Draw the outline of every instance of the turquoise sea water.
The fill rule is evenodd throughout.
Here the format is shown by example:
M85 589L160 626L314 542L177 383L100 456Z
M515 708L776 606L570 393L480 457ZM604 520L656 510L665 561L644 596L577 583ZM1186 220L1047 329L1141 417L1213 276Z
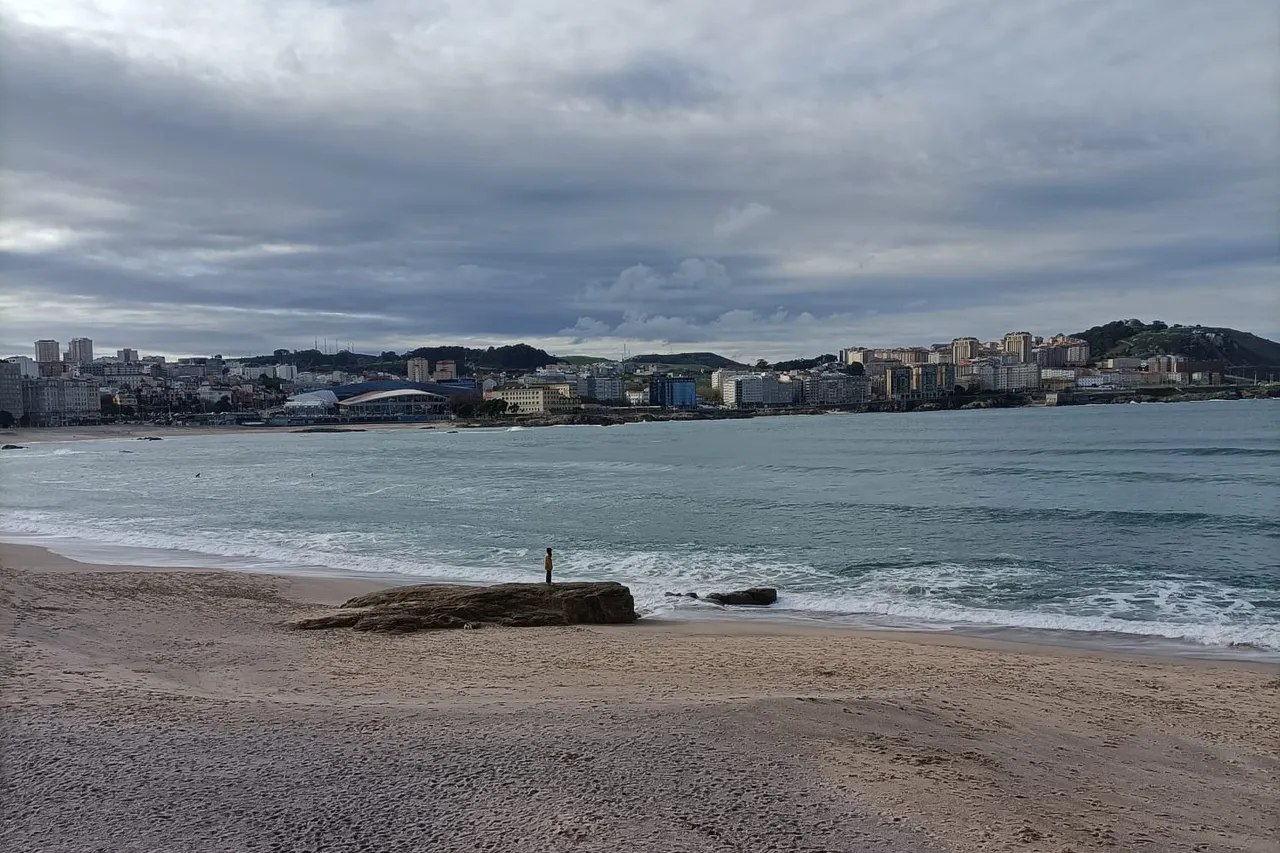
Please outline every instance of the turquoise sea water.
M0 454L0 531L96 549L95 557L246 568L335 570L486 582L539 579L543 547L555 547L560 579L615 579L629 584L646 613L709 614L712 606L666 598L663 593L769 585L780 588L780 612L863 624L901 626L998 626L1169 637L1220 648L1236 644L1280 651L1280 403L1253 401L911 414L767 418L744 421L500 430L404 430L322 435L278 432L40 445Z

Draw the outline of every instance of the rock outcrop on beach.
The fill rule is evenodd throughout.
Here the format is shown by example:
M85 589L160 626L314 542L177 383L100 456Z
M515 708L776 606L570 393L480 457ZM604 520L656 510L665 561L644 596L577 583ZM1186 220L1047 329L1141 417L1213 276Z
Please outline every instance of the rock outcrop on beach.
M777 590L773 588L750 588L745 590L722 593L711 593L705 596L705 600L724 605L768 606L774 604L777 600Z
M25 447L21 445L11 444L5 444L2 446L0 446L0 450L8 450L25 449Z
M296 620L289 624L299 630L349 628L359 631L406 633L420 631L495 626L518 627L539 627L584 624L623 624L638 620L630 588L614 582L591 583L507 584L484 587L436 584L395 587L348 600L335 612Z

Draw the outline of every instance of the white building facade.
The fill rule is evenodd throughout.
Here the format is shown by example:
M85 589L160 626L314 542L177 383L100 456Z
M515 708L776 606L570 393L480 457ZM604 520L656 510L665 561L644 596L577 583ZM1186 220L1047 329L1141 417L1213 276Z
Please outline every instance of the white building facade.
M977 379L979 388L984 391L1022 391L1039 390L1041 382L1040 366L1034 363L1009 364L1005 363L984 362L974 365L974 374Z
M50 427L96 423L101 420L101 404L97 380L66 378L39 378L23 380L22 387L24 408L31 425L37 427Z

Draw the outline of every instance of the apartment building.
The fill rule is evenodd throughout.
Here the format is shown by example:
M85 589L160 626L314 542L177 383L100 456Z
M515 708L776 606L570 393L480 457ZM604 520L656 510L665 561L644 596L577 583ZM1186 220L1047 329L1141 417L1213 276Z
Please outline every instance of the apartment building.
M736 376L745 375L746 371L728 368L720 368L712 372L711 377L711 386L713 390L721 390L725 382Z
M803 388L803 400L807 405L820 406L831 406L864 405L869 401L871 392L871 380L866 376L851 376L841 373L826 373L824 374L807 374L800 380Z
M22 417L25 411L23 396L23 374L21 365L8 361L0 361L0 412L7 413L13 422L18 422Z
M912 368L905 366L897 366L886 369L883 374L884 390L884 397L893 400L911 397L912 377Z
M981 342L975 337L963 337L952 340L952 359L953 363L959 363L963 361L968 361L977 358L981 350Z
M1007 333L1002 339L1001 348L1006 354L1016 356L1020 363L1033 363L1034 359L1032 351L1034 347L1034 337L1028 332L1021 331Z
M993 360L974 365L974 373L979 389L986 391L1021 391L1038 390L1041 383L1040 366L1034 363L998 363Z
M407 361L407 375L408 381L418 383L428 383L432 381L429 360L425 358L412 358Z
M6 360L11 364L17 365L22 378L37 378L41 375L39 363L28 356L11 356Z
M85 338L73 338L68 345L65 361L70 364L85 365L90 364L93 360L93 343L91 339Z
M930 399L949 394L953 392L955 384L955 368L953 364L933 364L915 365L911 367L910 396L921 399Z
M1089 362L1091 354L1090 347L1087 341L1059 334L1043 343L1041 347L1060 349L1062 362L1048 365L1043 364L1040 366L1083 366Z
M865 364L870 363L875 357L875 351L871 349L859 347L851 347L840 350L839 355L839 361L846 366L856 363Z
M929 362L930 351L926 348L922 347L906 347L902 348L897 348L887 351L885 355L886 359L897 361L905 365L923 364Z
M31 425L38 427L51 427L95 423L101 420L101 405L97 380L43 377L24 380L22 384L23 406Z
M1033 361L1043 369L1066 367L1069 352L1067 347L1052 345L1046 345L1033 348Z
M35 349L35 361L42 364L58 362L62 361L62 352L58 341L49 339L35 341L34 345Z
M723 400L725 405L732 408L748 408L759 407L764 404L764 388L763 377L759 374L739 374L725 381L721 387Z
M579 395L589 397L602 402L616 402L624 399L624 386L622 380L616 376L594 375L579 378L579 386L585 379L586 393Z

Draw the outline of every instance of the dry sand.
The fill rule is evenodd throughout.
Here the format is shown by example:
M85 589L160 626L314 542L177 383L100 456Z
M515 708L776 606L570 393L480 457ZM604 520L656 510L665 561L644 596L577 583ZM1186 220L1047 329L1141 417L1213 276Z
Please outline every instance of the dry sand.
M86 566L29 547L0 545L5 611L0 849L78 851L465 851L1029 851L1272 851L1280 819L1280 681L1274 666L1158 659L970 640L726 621L561 629L503 629L394 636L285 631L283 620L371 588L369 582Z

